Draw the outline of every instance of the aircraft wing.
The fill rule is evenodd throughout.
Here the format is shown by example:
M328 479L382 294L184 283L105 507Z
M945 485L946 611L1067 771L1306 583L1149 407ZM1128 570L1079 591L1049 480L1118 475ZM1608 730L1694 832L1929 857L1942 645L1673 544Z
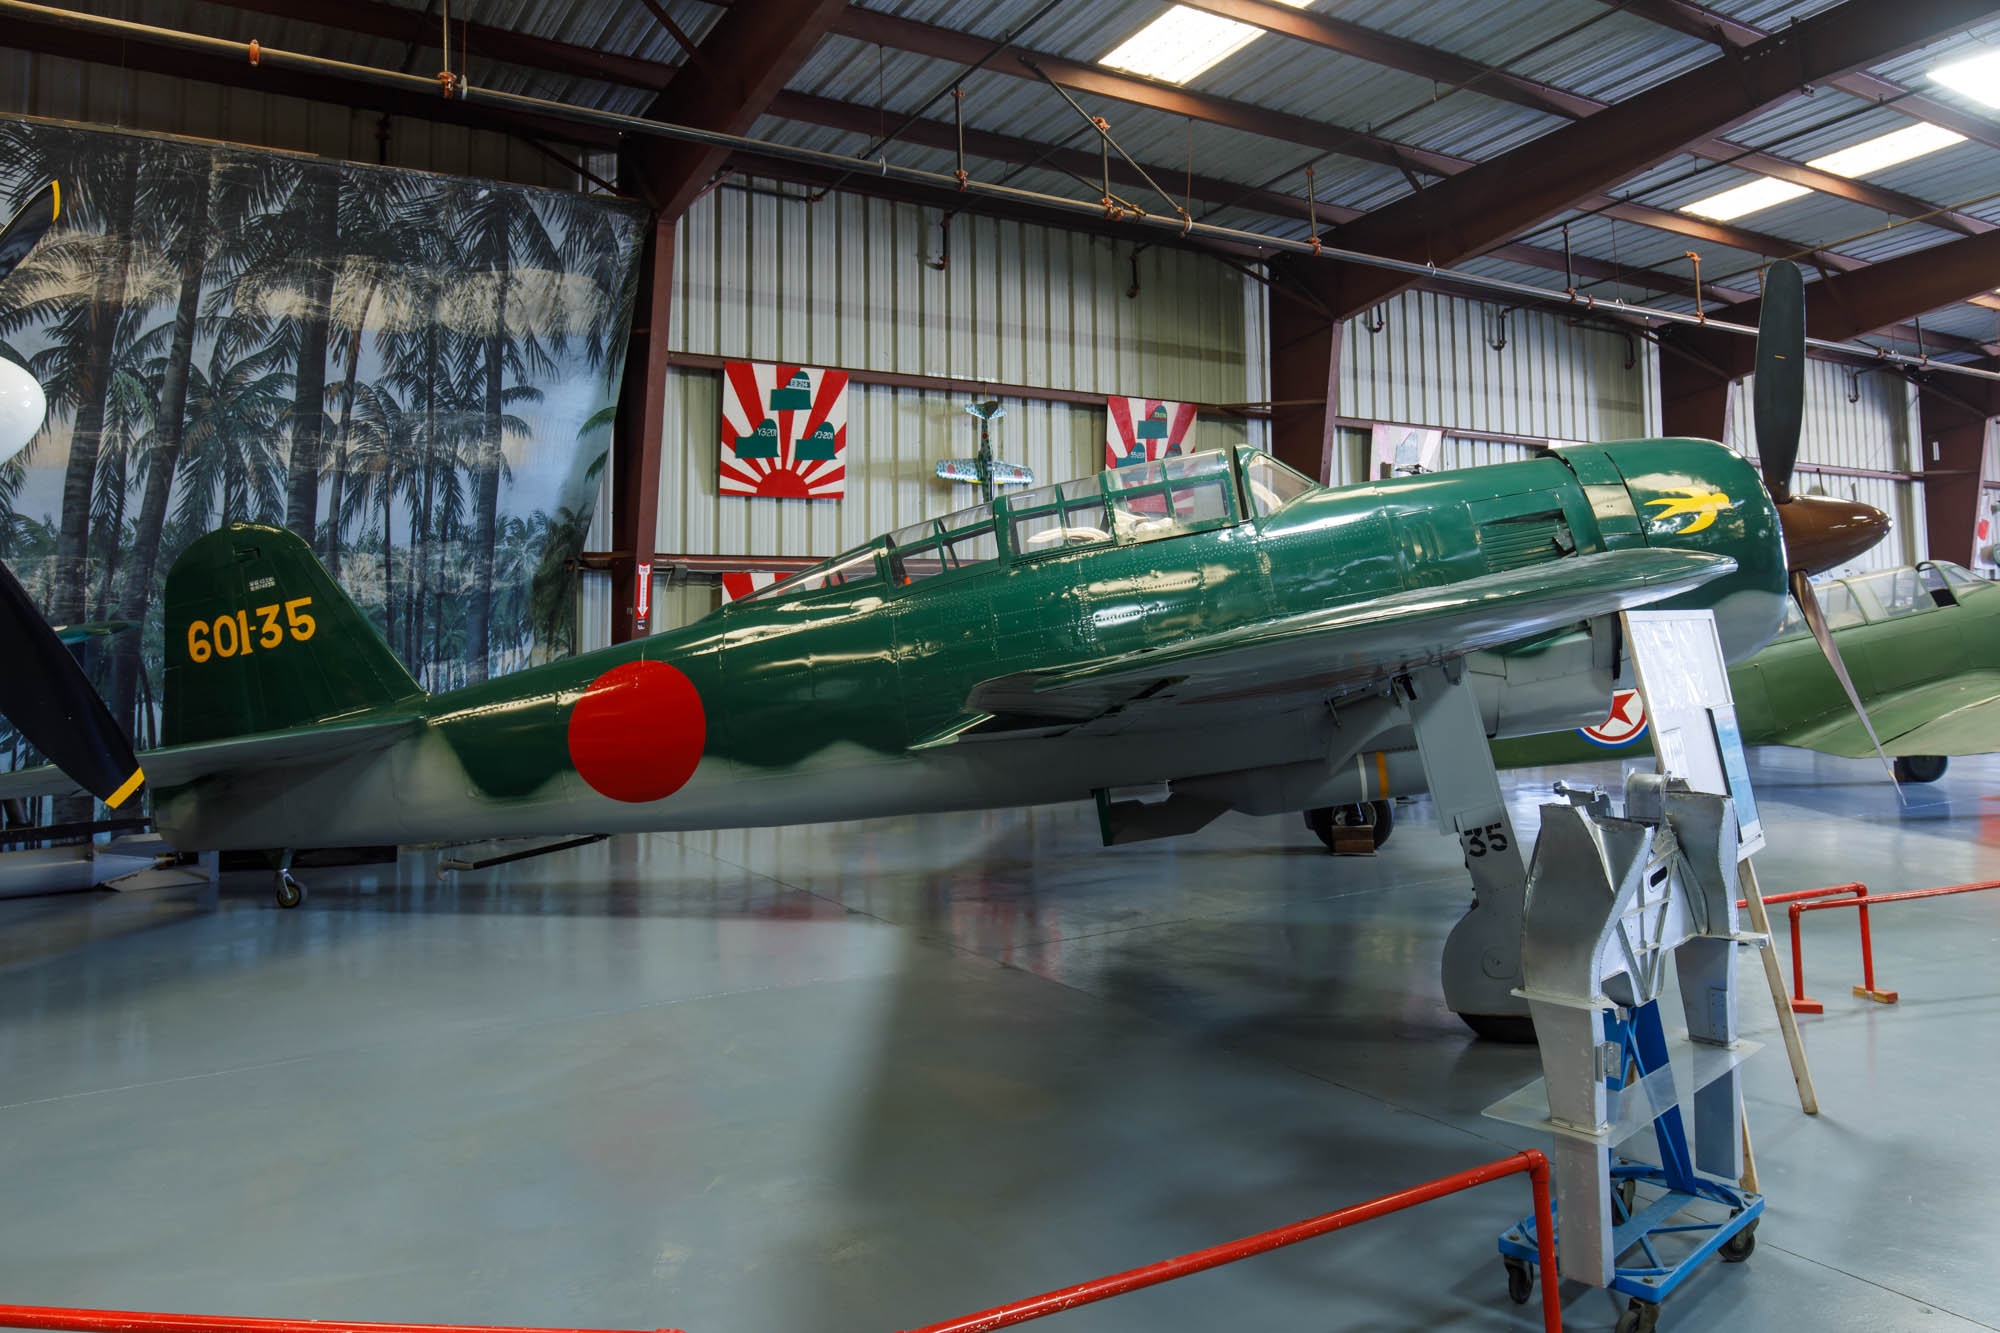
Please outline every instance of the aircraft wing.
M421 726L421 719L405 716L387 720L371 719L327 723L141 752L138 757L148 785L155 788L180 786L225 769L247 770L320 763L386 745ZM53 766L46 765L0 774L0 799L51 795L60 796L81 794L83 789Z
M1331 694L1350 684L1529 638L1585 620L1680 595L1735 570L1734 559L1678 549L1635 549L1599 553L1294 615L1094 662L996 677L975 686L967 702L969 711L1012 718L1020 725L1087 721L1115 713L1124 716L1170 704L1212 703L1321 690Z
M1893 755L1970 755L2000 751L2000 672L1972 671L1898 692L1868 697L1867 708L1886 753ZM1799 747L1846 757L1866 758L1875 752L1858 718L1845 705L1830 716L1779 732L1768 743Z

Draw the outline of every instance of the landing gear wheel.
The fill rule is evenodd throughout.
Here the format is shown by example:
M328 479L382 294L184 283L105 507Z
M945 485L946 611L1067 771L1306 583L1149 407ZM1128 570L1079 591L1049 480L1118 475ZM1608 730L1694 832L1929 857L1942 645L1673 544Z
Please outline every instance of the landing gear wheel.
M1898 782L1919 783L1931 783L1940 779L1947 770L1948 760L1947 756L1925 755L1899 756L1893 760L1893 771Z
M289 870L281 869L275 872L275 901L279 907L287 909L296 908L304 901L306 894L305 886L292 875Z
M1749 1226L1738 1232L1719 1247L1719 1255L1725 1263L1741 1263L1748 1259L1755 1250L1755 1233L1758 1223L1753 1221Z
M1623 1222L1631 1217L1636 1200L1637 1180L1629 1177L1612 1181L1611 1194L1614 1204L1614 1222Z
M1508 1257L1503 1260L1506 1273L1507 1292L1511 1301L1518 1305L1526 1305L1531 1298L1535 1277L1533 1269L1524 1261L1516 1258Z
M1645 1302L1632 1298L1627 1308L1618 1318L1615 1325L1615 1333L1652 1333L1658 1322L1660 1306Z
M1527 1015L1461 1014L1459 1017L1478 1037L1495 1042L1518 1045L1535 1043L1536 1039L1532 1018Z
M1393 808L1389 801L1374 801L1347 805L1307 809L1304 814L1306 824L1330 850L1335 849L1338 829L1364 827L1369 829L1373 838L1373 846L1378 849L1386 842L1394 823Z

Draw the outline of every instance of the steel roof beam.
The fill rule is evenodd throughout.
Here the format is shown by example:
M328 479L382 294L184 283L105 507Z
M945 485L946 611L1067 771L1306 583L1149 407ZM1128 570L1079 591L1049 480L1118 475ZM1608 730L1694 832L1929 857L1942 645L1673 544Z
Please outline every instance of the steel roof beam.
M1438 49L1272 0L1184 0L1192 7L1310 44L1567 119L1580 120L1600 112L1611 104ZM1687 151L1705 160L1737 166L1880 210L1971 235L1991 229L1992 223L1879 186L1827 172L1774 153L1753 149L1718 135L1690 144Z
M1822 84L1868 102L1882 103L1903 116L1935 124L1993 148L2000 148L2000 124L1914 92L1900 84L1861 70L1826 79ZM1716 12L1690 0L1602 0L1621 9L1711 43L1726 51L1751 45L1769 36L1770 31Z
M506 133L603 148L618 143L616 132L571 121L470 105L438 96L421 96L312 72L288 71L281 84L247 63L201 53L172 51L140 43L110 45L89 35L17 17L0 28L0 47L31 51L57 57L243 89L491 132Z
M1798 94L1802 85L1884 59L2000 13L1991 0L1906 0L1892 7L1875 0L1848 0L1753 46L1718 59L1391 204L1341 228L1338 241L1345 248L1447 266L1482 253L1611 185ZM1357 313L1407 285L1394 272L1356 270L1315 284L1342 316Z
M1807 334L1811 337L1842 341L1911 319L1993 289L1995 274L2000 272L2000 231L1959 239L1826 277L1807 287ZM1755 298L1710 312L1722 320L1755 324L1762 304ZM1925 335L1934 347L1940 345L1934 335Z
M528 68L656 91L665 87L675 71L675 65L607 52L476 23L453 20L454 40L461 34L474 62L499 61ZM441 24L421 11L373 0L214 0L229 8L290 20L296 20L435 50L441 46Z
M1469 160L1298 116L1050 55L1011 46L986 65L986 71L1028 79L1039 77L1027 60L1065 87L1200 120L1257 135L1287 140L1323 151L1439 177L1467 169ZM959 64L970 64L989 54L992 44L988 39L851 5L832 30L848 37Z
M762 0L756 5L739 5L726 10L704 37L699 48L643 113L649 119L736 135L747 133L847 7L844 0ZM730 155L726 149L682 141L649 140L634 147L633 156L651 202L667 219L677 219L703 190Z
M1554 272L1570 272L1583 281L1621 283L1645 291L1693 297L1697 291L1691 275L1650 268L1622 266L1590 255L1572 254L1567 261L1560 250L1522 243L1511 243L1491 252L1490 257ZM1302 222L1316 216L1322 224L1333 225L1361 216L1358 210L1322 201L1314 211L1304 197L1274 191L1252 190L1240 183L1198 174L1192 180L1194 198ZM969 128L963 134L967 154L991 161L1072 171L1089 179L1101 170L1101 159L1095 153ZM772 100L770 115L866 135L878 133L882 113L875 107L789 91ZM1801 253L1795 243L1671 213L1667 218L1703 239L1779 257ZM909 123L901 137L909 143L947 150L956 148L958 129L948 122L920 119ZM904 194L894 196L909 202L976 212L988 211L980 201L930 192L920 199ZM1752 299L1755 292L1704 284L1699 295L1709 307ZM1861 261L1829 252L1817 252L1820 266L1838 273L1863 267ZM1956 351L1981 351L1979 342L1925 335L1931 346ZM1114 160L1111 164L1114 185L1143 184L1137 169ZM1155 178L1175 187L1187 179L1170 166L1140 164ZM1642 206L1614 205L1644 225L1659 225ZM1914 342L1917 332L1907 326L1884 326L1884 334ZM791 180L766 162L759 165L759 173ZM1039 215L1031 220L1048 225L1075 226Z

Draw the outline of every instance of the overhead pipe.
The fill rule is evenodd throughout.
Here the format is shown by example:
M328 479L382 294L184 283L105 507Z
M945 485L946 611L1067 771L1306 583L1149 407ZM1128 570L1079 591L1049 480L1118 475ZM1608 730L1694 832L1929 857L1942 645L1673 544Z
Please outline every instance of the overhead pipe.
M416 93L644 136L749 152L822 167L889 178L1103 220L1103 204L890 163L658 121L551 100L477 87L461 78L416 75L202 35L15 0L0 0L0 16L131 42L245 61L252 65L328 75L406 93ZM1754 326L1482 276L1326 245L1317 238L1301 242L1187 218L1121 211L1125 223L1184 237L1194 236L1381 269L1420 279L1439 279L1513 299L1659 323L1701 327L1751 337L1758 333ZM1846 357L2000 382L2000 373L1866 345L1806 337L1806 346Z

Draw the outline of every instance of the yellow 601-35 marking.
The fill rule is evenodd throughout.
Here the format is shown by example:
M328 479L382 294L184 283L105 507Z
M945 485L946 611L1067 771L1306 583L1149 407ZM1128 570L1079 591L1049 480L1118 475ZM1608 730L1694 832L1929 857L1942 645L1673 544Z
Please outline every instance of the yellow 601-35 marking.
M189 623L187 639L188 656L194 663L204 663L215 657L227 658L250 654L258 648L275 648L285 641L287 630L294 641L308 641L316 631L316 620L306 611L313 599L309 596L253 608L258 620L253 628L250 609L219 615L213 622L197 619Z

